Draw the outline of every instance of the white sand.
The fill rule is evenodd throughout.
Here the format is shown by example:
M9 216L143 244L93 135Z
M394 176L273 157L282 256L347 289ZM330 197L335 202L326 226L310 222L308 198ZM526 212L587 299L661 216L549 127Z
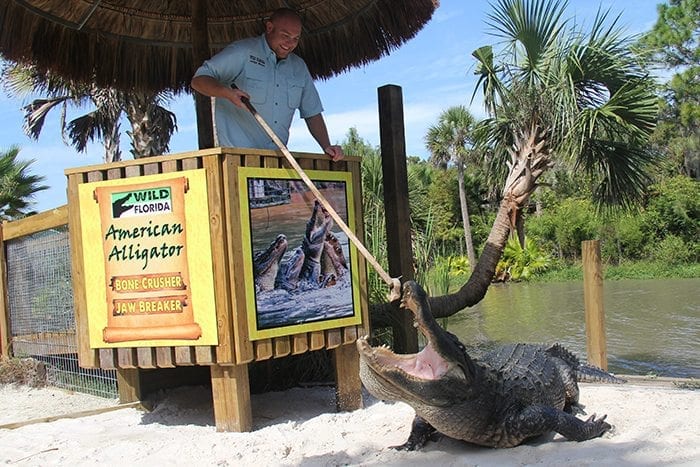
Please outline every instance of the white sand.
M414 413L408 405L377 402L365 394L365 409L347 413L335 413L333 388L299 389L253 396L254 431L247 433L221 433L215 431L210 391L201 387L180 388L159 394L151 413L131 408L86 417L61 419L52 422L31 424L15 429L0 429L0 463L16 465L92 465L137 466L183 465L260 466L272 465L297 466L373 465L430 466L472 465L485 466L524 465L566 466L611 465L655 466L660 465L700 465L700 391L629 383L621 386L581 385L581 400L589 413L606 414L614 429L600 438L580 443L564 441L559 435L546 436L536 442L514 448L498 450L478 447L450 439L428 444L421 452L398 452L387 447L405 442ZM114 401L53 389L33 389L8 385L0 387L0 425L112 405Z

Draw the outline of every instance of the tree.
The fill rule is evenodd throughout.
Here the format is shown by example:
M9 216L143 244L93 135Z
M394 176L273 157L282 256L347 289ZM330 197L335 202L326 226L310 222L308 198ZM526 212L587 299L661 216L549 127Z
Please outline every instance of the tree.
M496 217L475 269L466 283L454 294L430 298L431 310L436 317L448 316L479 302L486 293L510 233L520 223L522 212L546 171L556 164L566 165L588 176L597 202L632 207L639 201L650 179L650 166L657 156L649 150L649 137L655 126L657 107L653 84L631 51L631 40L624 36L614 20L608 25L608 13L602 12L597 15L589 31L585 32L563 18L566 3L550 0L498 0L488 18L491 31L504 47L496 52L492 46L481 47L472 54L477 60L478 83L474 94L481 90L489 117L477 127L477 142L490 151L493 170L499 170L505 180Z
M108 88L100 88L94 85L69 81L50 73L45 73L32 66L6 62L1 73L7 91L12 95L46 94L47 97L34 100L23 108L25 115L24 129L26 134L33 139L38 139L48 114L54 108L61 107L61 130L64 141L80 152L85 152L89 141L101 140L105 150L104 162L113 162L121 160L120 137L120 119L124 113L131 125L131 131L127 131L132 143L131 153L136 158L162 154L168 151L170 138L176 129L176 116L160 105L170 98L167 93L151 94L135 91L129 93ZM95 106L93 110L66 123L66 112L68 103L81 107L89 103Z
M0 220L10 220L19 218L35 213L30 208L34 194L40 191L48 189L48 186L40 185L45 177L29 174L29 167L35 160L22 161L17 159L19 148L14 146L0 154Z
M464 178L466 165L469 157L474 151L471 137L475 121L473 117L464 106L457 106L446 109L440 116L438 124L430 127L426 136L426 146L431 154L430 160L434 165L446 168L451 161L457 169L460 206L467 255L472 271L476 262L476 256L474 250Z
M652 30L643 35L638 42L642 51L650 60L652 65L656 65L664 72L669 69L675 71L670 80L662 86L661 108L659 125L653 139L659 150L665 153L674 164L676 171L696 179L700 178L700 79L700 43L700 0L670 0L668 4L658 4L658 19Z

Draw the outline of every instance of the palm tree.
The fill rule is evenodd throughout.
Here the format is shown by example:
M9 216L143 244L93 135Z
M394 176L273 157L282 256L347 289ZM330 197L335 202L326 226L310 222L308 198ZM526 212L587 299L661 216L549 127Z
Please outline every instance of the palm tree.
M488 18L492 32L501 42L502 48L497 55L491 46L481 47L474 52L479 78L475 93L481 90L489 116L477 129L477 142L489 149L494 167L502 170L504 182L497 216L475 269L467 282L455 294L431 298L432 313L437 317L449 316L466 307L478 303L486 293L510 233L519 222L522 211L546 171L556 164L566 165L587 176L593 184L592 191L601 202L632 206L644 191L655 156L649 149L649 137L655 126L657 107L653 81L643 71L631 51L632 39L623 36L616 19L608 24L608 12L599 12L589 31L585 32L563 18L566 2L551 0L498 0Z
M469 217L466 192L464 184L465 167L473 146L471 138L475 121L465 106L455 106L447 109L440 115L438 124L430 127L426 136L426 145L431 154L430 160L434 165L446 168L451 161L456 166L458 174L458 187L462 220L467 254L470 266L473 270L476 262Z
M48 189L48 186L40 185L45 177L29 174L29 167L35 160L22 161L17 159L20 148L13 146L0 154L0 219L5 220L17 219L35 213L30 208L34 194L40 191Z
M102 141L105 151L104 162L113 162L121 160L120 137L120 119L124 113L131 125L131 131L127 131L132 143L132 155L136 158L162 154L168 151L170 137L177 128L175 115L160 105L171 97L167 93L153 94L134 91L129 93L108 88L100 88L94 85L65 80L50 73L45 73L30 65L6 63L1 74L7 90L12 95L27 95L33 93L45 94L49 97L34 100L24 107L25 115L24 129L26 134L34 139L38 138L42 130L46 117L53 108L61 107L61 128L64 141L80 152L84 152L89 142L96 139ZM65 119L68 102L81 107L89 102L94 106L93 110L68 122Z

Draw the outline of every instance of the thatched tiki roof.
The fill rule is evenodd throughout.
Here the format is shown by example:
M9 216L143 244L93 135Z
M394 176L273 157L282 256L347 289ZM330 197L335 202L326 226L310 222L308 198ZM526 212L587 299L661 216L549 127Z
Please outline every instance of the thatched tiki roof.
M190 1L130 0L0 0L0 53L7 58L17 61L31 61L41 68L50 70L68 78L126 89L159 90L182 90L187 88L194 71L201 61L236 39L261 34L263 30L263 19L278 7L290 7L299 11L304 19L304 31L297 53L305 59L314 78L324 78L380 58L415 35L431 17L440 0L194 0Z

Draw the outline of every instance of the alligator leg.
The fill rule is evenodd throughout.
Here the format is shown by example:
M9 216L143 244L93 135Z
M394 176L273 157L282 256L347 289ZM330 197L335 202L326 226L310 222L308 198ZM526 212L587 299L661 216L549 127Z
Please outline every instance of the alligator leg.
M440 438L441 434L436 429L420 416L416 415L412 423L412 428L408 440L402 445L390 447L397 450L415 451L420 449L430 440L435 441Z
M518 445L522 440L538 436L554 430L569 440L576 441L583 441L598 437L612 427L605 421L606 415L597 419L594 414L586 420L582 420L561 410L546 406L534 405L528 407L515 416L511 416L506 422L505 427L507 433L513 434L511 441L515 441Z

